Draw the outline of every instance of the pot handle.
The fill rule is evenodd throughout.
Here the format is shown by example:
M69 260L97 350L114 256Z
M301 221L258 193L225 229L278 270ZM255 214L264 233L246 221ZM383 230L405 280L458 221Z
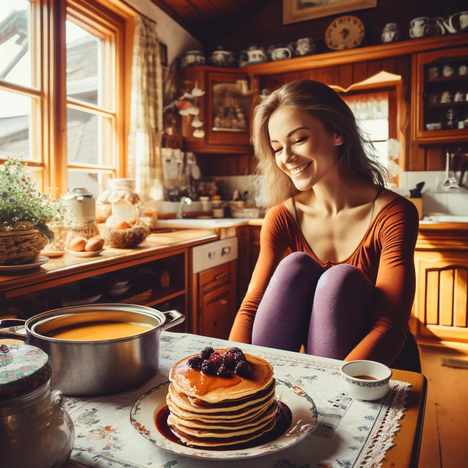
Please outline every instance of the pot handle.
M164 330L168 329L181 323L185 320L185 316L183 314L176 310L171 310L166 312L162 312L166 317L166 322L160 327Z
M4 319L0 321L0 338L4 338L17 339L25 342L28 338L26 334L21 334L12 330L24 330L24 326L27 320L19 319Z

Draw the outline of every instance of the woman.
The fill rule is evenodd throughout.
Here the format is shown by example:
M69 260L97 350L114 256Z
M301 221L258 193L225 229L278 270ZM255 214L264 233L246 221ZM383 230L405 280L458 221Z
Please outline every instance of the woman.
M407 330L415 289L414 252L418 229L418 216L414 205L385 187L380 164L367 157L352 111L331 88L318 82L303 80L284 85L256 108L254 121L253 140L265 198L271 208L266 215L262 229L260 254L248 291L235 320L230 336L230 340L296 351L303 345L307 353L344 360L371 359L399 368L420 371L419 354L414 338Z

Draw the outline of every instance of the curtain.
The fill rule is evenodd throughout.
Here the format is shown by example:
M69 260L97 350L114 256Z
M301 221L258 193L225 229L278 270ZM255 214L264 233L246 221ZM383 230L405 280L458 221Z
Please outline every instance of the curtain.
M389 95L385 92L380 92L376 93L366 93L350 95L341 95L341 96L351 109L357 120L369 120L388 119L389 111Z
M131 107L127 174L136 181L136 191L143 201L150 199L150 192L155 182L162 183L161 135L162 131L162 70L160 60L160 53L158 37L155 29L156 23L138 14L136 18L133 52L132 75Z

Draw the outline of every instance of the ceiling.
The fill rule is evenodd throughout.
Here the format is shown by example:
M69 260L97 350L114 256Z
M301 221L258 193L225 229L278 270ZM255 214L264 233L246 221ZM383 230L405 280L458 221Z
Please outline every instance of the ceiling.
M225 33L239 26L239 20L265 5L270 0L151 0L197 39L204 43L208 43L214 40L221 32Z

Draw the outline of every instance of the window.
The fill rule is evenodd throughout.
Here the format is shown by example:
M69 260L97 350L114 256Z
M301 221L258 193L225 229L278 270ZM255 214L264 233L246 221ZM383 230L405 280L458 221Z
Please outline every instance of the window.
M97 196L105 188L109 177L121 177L125 175L127 104L125 97L128 93L131 56L128 40L134 14L124 3L97 0L0 0L0 163L9 155L17 155L30 162L30 167L38 169L37 179L40 189L58 197L72 187L85 187Z
M406 140L404 128L405 124L406 106L402 93L402 77L383 71L359 83L355 83L345 90L338 86L330 85L337 91L352 110L365 138L371 141L375 151L373 151L379 162L388 170L389 182L390 187L396 187L400 185L400 172L405 169Z
M390 101L390 96L389 92L370 92L368 93L362 93L343 95L343 99L351 109L366 139L372 143L375 149L375 155L381 164L386 168L388 164L388 156L387 141L390 137L389 105Z

